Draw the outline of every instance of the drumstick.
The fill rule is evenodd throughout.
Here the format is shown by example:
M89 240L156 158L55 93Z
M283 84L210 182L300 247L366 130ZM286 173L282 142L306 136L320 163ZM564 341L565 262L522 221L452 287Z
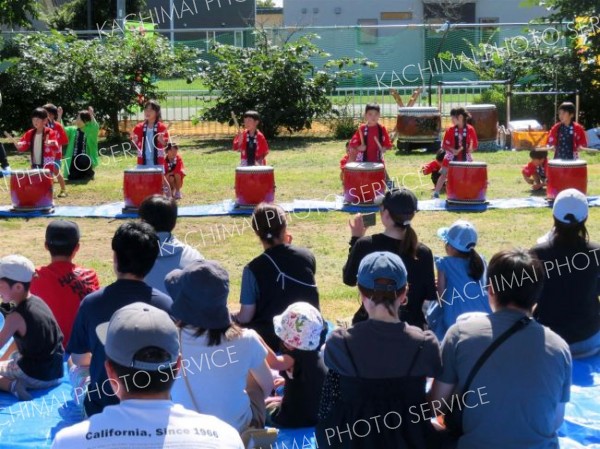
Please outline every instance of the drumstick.
M13 135L6 131L4 131L4 135L11 140L12 143L17 147L18 142Z
M404 107L404 105L403 101L401 97L395 89L390 89L390 94L392 95L396 102L399 107Z
M413 107L418 97L422 91L422 88L420 87L416 89L411 96L407 105L409 107Z
M365 146L364 138L363 134L360 129L360 125L358 130L359 134L362 147L363 146ZM367 124L364 125L367 126Z
M596 152L600 152L600 149L585 147L580 147L580 152L590 152L594 153Z
M231 116L234 122L234 124L238 129L239 132L240 127L239 123L237 119L237 117L234 112L235 111L231 111Z

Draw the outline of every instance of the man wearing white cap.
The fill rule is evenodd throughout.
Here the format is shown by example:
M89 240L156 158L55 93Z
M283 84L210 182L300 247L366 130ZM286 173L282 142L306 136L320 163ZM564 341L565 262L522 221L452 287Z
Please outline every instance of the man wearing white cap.
M31 396L27 389L44 389L58 385L63 374L63 357L64 351L62 345L63 336L51 311L43 300L29 292L30 284L35 272L35 267L29 259L19 255L10 255L0 259L0 295L2 299L1 311L5 317L5 323L0 332L0 347L4 346L12 336L18 351L9 360L0 362L0 390L11 392L20 400L30 400Z
M181 367L180 348L177 329L167 313L149 304L137 302L122 308L115 312L108 323L101 323L96 328L97 336L104 346L106 355L105 368L114 389L120 400L120 404L107 406L102 412L85 421L62 430L54 438L52 449L135 448L153 449L164 448L188 448L243 449L243 444L236 430L231 426L212 416L199 414L171 401L169 393Z
M575 189L568 189L559 193L554 202L553 209L554 227L546 240L531 249L544 264L544 287L534 313L536 319L560 335L569 345L573 358L580 358L600 353L600 303L598 299L598 279L600 275L600 245L589 242L589 236L585 225L588 217L588 203L585 195Z

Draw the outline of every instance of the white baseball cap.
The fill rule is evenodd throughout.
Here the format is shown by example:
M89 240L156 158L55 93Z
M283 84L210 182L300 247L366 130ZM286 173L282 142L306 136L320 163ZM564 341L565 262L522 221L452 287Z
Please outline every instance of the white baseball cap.
M35 273L35 266L30 260L20 255L9 255L0 259L0 278L5 278L13 281L26 283L30 283Z
M577 223L583 222L588 216L589 207L586 196L581 192L574 188L570 188L562 191L558 194L554 202L553 209L553 216L559 221L566 224Z

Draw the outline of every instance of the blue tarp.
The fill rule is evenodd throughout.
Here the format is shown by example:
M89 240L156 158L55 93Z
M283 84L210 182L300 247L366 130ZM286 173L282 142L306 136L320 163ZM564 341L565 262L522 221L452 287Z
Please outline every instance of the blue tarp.
M38 212L13 212L11 206L0 206L0 217L11 218L19 217L30 218L46 216L46 217L97 218L131 218L136 216L135 214L122 212L124 204L119 202L93 206L56 206L50 214L45 214ZM419 201L419 211L465 211L480 212L491 209L544 208L550 206L544 198L538 197L489 200L488 204L477 204L449 205L444 199L425 200ZM378 206L360 206L344 204L343 199L340 195L333 201L305 200L297 200L280 204L286 211L296 213L305 213L321 211L365 212L376 211ZM207 205L181 206L177 215L181 217L195 217L241 215L248 215L252 214L252 208L237 208L233 200L225 200L221 202ZM589 206L600 206L600 196L588 197Z

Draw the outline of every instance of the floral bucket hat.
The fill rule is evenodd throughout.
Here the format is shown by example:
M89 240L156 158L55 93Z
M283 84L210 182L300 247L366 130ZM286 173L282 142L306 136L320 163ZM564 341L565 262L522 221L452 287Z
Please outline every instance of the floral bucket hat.
M275 333L283 342L292 347L297 349L310 351L318 348L320 341L323 328L323 319L319 311L313 306L305 302L297 302L292 304L280 315L275 316L273 319Z

